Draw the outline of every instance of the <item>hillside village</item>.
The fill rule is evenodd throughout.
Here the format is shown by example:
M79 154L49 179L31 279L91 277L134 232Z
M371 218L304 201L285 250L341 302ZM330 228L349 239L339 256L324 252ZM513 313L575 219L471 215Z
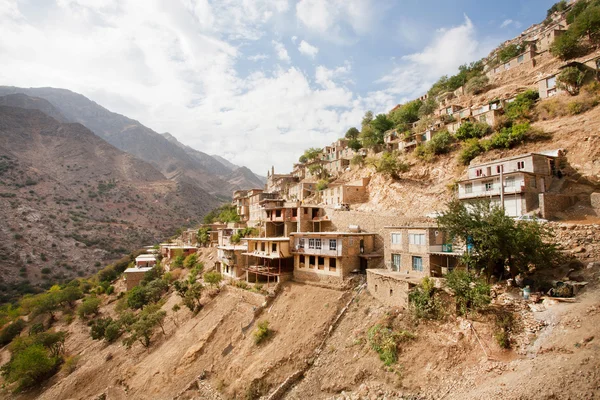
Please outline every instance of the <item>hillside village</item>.
M572 34L573 10L585 1L558 2L548 13L548 18L498 47L484 59L462 68L458 76L441 78L427 94L376 116L367 111L361 125L326 147L307 149L287 174L268 170L266 186L232 192L232 201L213 211L204 223L159 244L152 243L100 271L93 281L54 289L23 301L24 319L11 307L2 309L3 330L23 323L0 352L0 359L7 367L0 398L133 398L218 399L231 398L264 399L521 398L595 398L600 392L597 325L599 321L600 237L600 51L584 38L579 40L589 51L562 61L557 55L555 41ZM492 217L552 242L535 249L552 255L555 270L541 272L531 257L525 270L475 275L466 270L481 238L457 235L449 216L456 210L476 211L486 208ZM65 335L51 342L53 370L33 377L48 382L42 386L10 376L19 347L35 342L46 325ZM25 322L39 326L24 340ZM458 279L469 299L464 300L453 282ZM14 381L27 390L17 395Z

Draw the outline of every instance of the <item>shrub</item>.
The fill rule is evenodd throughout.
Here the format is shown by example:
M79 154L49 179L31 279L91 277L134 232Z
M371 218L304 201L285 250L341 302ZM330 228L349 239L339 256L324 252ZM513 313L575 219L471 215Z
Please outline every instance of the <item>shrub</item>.
M484 148L478 139L471 139L466 141L463 145L461 152L459 155L459 162L463 165L469 165L470 161L479 155L484 151Z
M464 141L475 138L479 139L487 135L490 131L490 126L484 123L478 122L465 122L457 130L455 135L458 140Z
M82 303L77 309L77 313L80 318L83 319L90 315L94 314L98 314L99 308L101 302L99 298L91 296L84 298Z
M269 327L269 323L268 320L264 320L259 322L258 321L257 328L253 334L254 338L255 345L259 345L267 340L272 336L273 332Z
M60 362L60 358L56 356L52 356L46 347L41 344L33 344L22 349L14 354L8 364L2 367L2 374L9 383L18 382L16 391L20 391L26 389L37 386L56 372Z
M148 294L146 288L141 286L136 286L130 290L127 294L127 304L129 308L135 309L139 309L145 306L148 302Z
M26 324L24 320L19 318L3 328L0 332L0 347L8 344L17 336L18 336L25 327Z
M381 361L387 366L394 364L397 361L398 349L399 344L415 338L415 335L407 331L401 331L397 332L388 327L377 324L369 329L368 334L368 341L372 349L377 352Z
M511 121L522 119L531 119L531 111L539 97L539 92L532 90L528 90L516 96L515 100L505 106L505 116Z
M453 291L456 302L456 310L459 315L465 315L470 311L478 311L483 309L491 302L490 293L490 286L482 280L477 278L472 274L463 270L455 270L446 275L446 285Z
M567 60L575 57L581 52L581 48L578 42L578 38L573 32L568 30L554 40L554 41L550 47L550 51L552 55L563 60Z
M349 163L353 166L364 166L365 160L364 161L364 156L359 154L355 154Z
M322 179L318 181L316 186L316 190L321 191L327 188L329 183L327 180L324 180Z
M409 304L412 314L419 319L423 318L426 319L439 319L443 314L443 310L441 301L435 289L433 280L427 277L424 277L420 284L410 291L409 296Z
M188 269L190 269L194 267L196 265L197 261L197 257L198 257L196 253L194 253L189 255L184 259L183 264L183 266Z
M214 287L220 286L219 285L223 278L221 274L220 273L215 271L211 271L204 274L204 281L210 285Z
M578 101L575 101L568 103L567 107L569 114L574 115L581 114L584 110L583 103L577 102Z
M452 147L454 141L454 137L446 130L436 133L432 138L427 144L428 151L436 155L444 154L450 151Z
M72 356L66 358L61 368L61 372L62 371L67 375L68 375L75 371L76 368L79 360L79 356Z
M400 160L396 152L389 152L385 151L378 160L371 160L375 167L377 172L388 176L394 179L398 179L400 174L409 170L409 165Z
M164 330L163 323L167 313L157 305L150 305L143 309L133 323L129 325L130 336L125 339L123 343L128 349L138 340L145 348L149 347L156 327L160 326L164 335Z
M480 94L486 91L488 87L489 83L489 78L485 75L480 75L473 78L469 80L465 86L465 89L467 93L474 95Z
M500 347L507 349L511 347L511 338L510 336L512 332L514 323L514 317L512 313L508 311L502 310L498 310L495 315L495 330L494 337Z
M175 268L182 268L184 264L184 261L185 259L183 255L177 255L174 259L172 263L172 267Z

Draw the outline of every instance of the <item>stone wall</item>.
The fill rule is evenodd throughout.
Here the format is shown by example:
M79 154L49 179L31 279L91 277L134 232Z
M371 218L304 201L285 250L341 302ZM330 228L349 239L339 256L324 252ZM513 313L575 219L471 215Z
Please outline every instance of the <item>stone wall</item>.
M565 250L583 262L600 261L600 224L586 225L576 224L554 223L550 222L549 225L554 230L556 242Z
M539 193L539 205L540 213L543 218L552 218L557 212L561 212L581 201L589 203L589 197L585 195L570 195L550 193Z
M600 192L596 192L598 193L593 193L590 195L591 205L592 207L600 213Z
M404 280L378 273L377 271L367 270L367 287L370 294L386 306L395 307L407 307L408 303L408 295L410 288L414 285Z

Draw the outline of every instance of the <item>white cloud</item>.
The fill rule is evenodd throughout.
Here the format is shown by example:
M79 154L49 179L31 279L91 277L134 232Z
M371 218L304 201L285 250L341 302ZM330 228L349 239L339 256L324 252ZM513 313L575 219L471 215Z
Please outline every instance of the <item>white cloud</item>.
M389 86L383 91L385 93L401 97L403 101L412 99L421 95L427 91L431 85L443 75L451 75L456 73L460 65L479 59L486 55L493 47L492 43L480 42L475 27L469 18L465 16L464 24L448 29L439 29L432 41L420 52L404 56L400 60L398 64L392 71L381 78L378 82Z
M264 60L269 58L269 56L265 54L258 54L251 56L247 57L248 60L253 61L257 61Z
M517 28L519 28L523 25L518 21L515 21L511 19L505 19L500 26L500 28L505 28L511 26L511 25Z
M315 58L319 50L317 47L311 45L307 42L303 40L302 40L299 45L298 50L303 54L312 58Z
M344 85L348 85L353 83L348 77L351 71L351 65L347 60L344 65L333 69L329 69L321 65L317 66L315 73L315 80L318 84L324 88L334 88L338 85L335 81L343 83Z
M345 41L344 32L349 31L355 34L362 35L368 32L373 26L375 3L371 0L300 0L296 6L296 14L299 21L310 30L320 34L326 34L322 37L335 41Z
M273 40L272 43L275 49L278 59L285 62L290 63L291 59L284 45L280 42Z
M291 41L295 44L297 40L297 36L292 36L291 39Z

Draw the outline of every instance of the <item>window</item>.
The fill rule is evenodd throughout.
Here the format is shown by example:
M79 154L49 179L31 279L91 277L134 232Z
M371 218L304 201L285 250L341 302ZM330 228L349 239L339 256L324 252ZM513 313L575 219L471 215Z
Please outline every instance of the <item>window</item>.
M281 216L281 210L276 210L276 218L280 218Z
M485 187L485 191L491 191L495 188L493 186L493 181L488 181L484 182Z
M392 270L394 271L398 271L400 270L401 256L400 254L392 254Z
M524 55L521 55L517 57L517 61L518 63L522 63L524 60Z
M425 133L426 134L422 134L421 137L421 141L423 142L427 141L427 134Z
M466 183L465 186L465 193L472 193L473 191L473 187L472 183Z
M320 270L324 270L325 261L324 257L318 257L318 269Z
M501 173L503 170L503 165L500 165L496 166L496 173Z
M452 115L452 107L448 107L447 109L446 107L446 112L448 115Z
M338 261L334 258L329 258L329 271L334 272L336 271L336 261Z
M298 244L298 248L304 249L305 247L305 240L304 238L300 238Z
M476 176L479 177L483 175L482 169L477 169L476 172Z
M552 76L554 77L547 78L546 83L547 88L550 89L555 88L556 84L556 76Z
M261 242L261 251L264 252L265 252L266 248L266 246L265 242Z
M323 248L321 246L321 239L315 239L315 249L319 249Z
M309 249L315 249L315 239L311 238L310 240L309 238Z
M303 255L299 255L299 268L304 268L305 266L305 256Z
M524 161L521 161L517 162L517 168L518 170L523 169L524 169L525 165Z
M277 243L272 243L272 247L271 252L277 252Z
M511 64L508 63L504 64L504 68L505 70L509 70L510 69L510 65Z
M492 174L492 169L490 165L489 168L488 166L486 170L487 172L487 176L491 176Z
M391 243L394 244L401 244L401 234L399 233L392 233L391 236Z
M507 177L505 181L505 186L508 187L514 187L515 185L515 178L513 177Z
M409 234L409 244L418 245L425 245L425 234Z
M309 269L311 266L315 266L316 262L315 264L315 256L310 256L309 259Z
M329 250L333 251L337 250L337 240L335 239L330 239L329 242Z
M414 256L412 258L412 270L414 271L423 272L423 262L422 257Z

